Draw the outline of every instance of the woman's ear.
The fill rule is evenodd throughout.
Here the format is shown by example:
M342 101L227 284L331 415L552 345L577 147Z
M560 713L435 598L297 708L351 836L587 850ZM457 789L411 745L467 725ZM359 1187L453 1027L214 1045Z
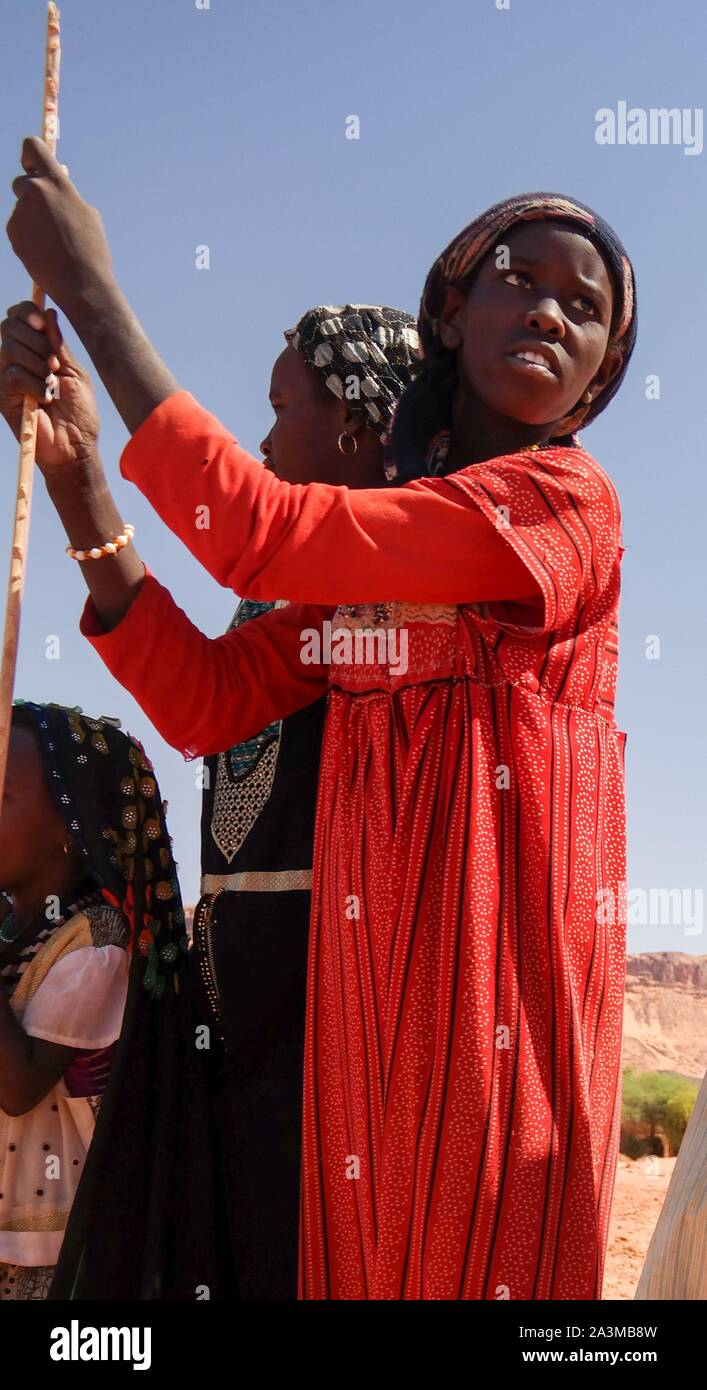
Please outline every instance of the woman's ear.
M338 430L360 437L361 432L367 427L367 419L365 413L355 401L343 398L337 402Z
M467 300L467 294L455 287L447 286L442 309L438 318L439 336L444 348L455 352L461 344L463 335L462 326L462 320Z

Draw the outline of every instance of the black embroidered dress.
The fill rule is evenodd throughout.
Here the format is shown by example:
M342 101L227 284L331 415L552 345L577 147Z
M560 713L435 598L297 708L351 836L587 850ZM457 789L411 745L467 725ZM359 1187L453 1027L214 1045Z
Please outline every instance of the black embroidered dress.
M248 1300L295 1300L297 1295L297 1252L303 1055L307 953L315 804L325 703L323 699L267 727L262 733L223 753L206 758L201 822L202 894L194 917L194 955L202 1011L212 1029L211 1067L213 1108L221 1150L222 1176L239 1297ZM242 600L230 626L237 627L276 605Z

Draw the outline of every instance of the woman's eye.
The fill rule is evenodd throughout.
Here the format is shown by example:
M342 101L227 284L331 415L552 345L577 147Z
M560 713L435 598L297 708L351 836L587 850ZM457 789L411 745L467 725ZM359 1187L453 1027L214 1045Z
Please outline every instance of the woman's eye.
M597 314L597 307L595 303L586 296L577 296L576 300L582 308L582 312ZM531 276L526 272L517 270L506 272L504 277L507 281L512 277L519 278L529 286L531 283Z

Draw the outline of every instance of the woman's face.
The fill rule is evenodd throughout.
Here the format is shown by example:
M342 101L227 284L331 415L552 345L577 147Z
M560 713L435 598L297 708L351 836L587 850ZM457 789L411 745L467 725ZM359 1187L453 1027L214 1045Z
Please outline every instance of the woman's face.
M24 725L12 724L5 786L0 815L0 886L5 890L10 891L28 884L36 876L39 864L55 862L65 868L68 863L62 847L69 839L62 816L52 800L44 779L40 750L33 731Z
M372 434L352 412L345 401L338 400L317 378L314 372L292 346L288 345L275 362L271 376L270 399L276 421L260 447L268 467L278 478L291 483L323 482L336 485L369 486L365 471L370 468L370 454L380 451ZM341 454L337 442L341 431L356 435L358 450L354 456L352 444L346 446L351 452Z
M448 289L440 329L444 345L458 351L461 387L495 413L538 426L559 422L573 414L578 404L597 394L621 366L618 349L607 350L613 303L612 282L602 256L588 239L568 225L547 221L532 221L511 227L481 264L468 293ZM544 365L534 365L516 355L525 350L543 357ZM505 262L499 255L499 247L508 247Z

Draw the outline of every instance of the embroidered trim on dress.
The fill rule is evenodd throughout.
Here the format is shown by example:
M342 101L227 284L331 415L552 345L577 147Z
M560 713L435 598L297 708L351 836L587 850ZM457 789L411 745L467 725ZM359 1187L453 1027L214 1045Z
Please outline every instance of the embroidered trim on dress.
M272 791L281 739L281 723L274 738L264 749L253 767L236 780L232 780L228 768L228 754L219 754L211 824L212 836L227 863L231 863L268 801Z
M272 722L260 733L219 754L210 827L213 840L224 858L230 864L261 814L272 792L282 732L282 720ZM273 609L286 606L287 600L261 602L242 599L227 629L231 631Z
M341 605L336 610L332 619L332 636L339 626L356 630L367 629L374 631L384 628L399 628L416 623L445 624L449 626L455 625L458 615L458 606L440 604L430 605L401 601L394 601L383 604L371 604Z
M294 869L278 871L246 871L229 874L219 874L209 873L202 876L201 883L201 894L206 895L220 891L245 892L276 892L311 891L312 883L312 869Z

